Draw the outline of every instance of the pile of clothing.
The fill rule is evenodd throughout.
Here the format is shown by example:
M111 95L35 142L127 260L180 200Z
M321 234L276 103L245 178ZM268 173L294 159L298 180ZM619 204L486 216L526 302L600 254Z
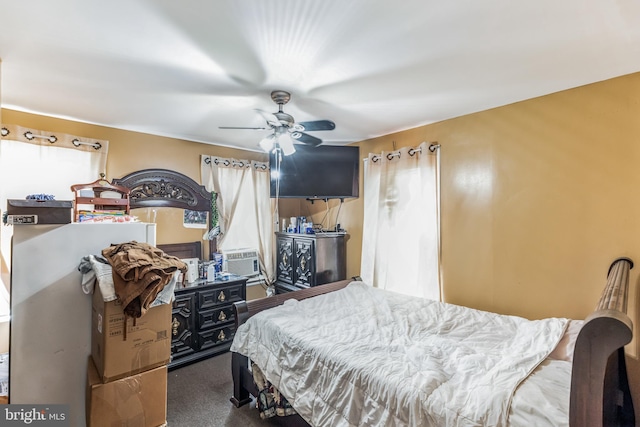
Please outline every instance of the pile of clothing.
M177 257L169 255L156 247L145 243L132 241L113 245L102 250L101 255L92 255L82 258L79 269L83 275L82 285L84 292L88 294L92 293L96 281L106 302L117 300L122 304L124 313L129 317L139 318L150 308L156 305L170 303L172 298L178 273L183 272L182 277L186 277L187 265Z

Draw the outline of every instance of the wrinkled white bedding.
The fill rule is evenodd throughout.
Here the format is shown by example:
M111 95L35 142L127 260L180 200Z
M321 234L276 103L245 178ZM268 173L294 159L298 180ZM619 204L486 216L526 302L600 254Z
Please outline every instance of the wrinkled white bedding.
M509 419L509 427L569 427L570 386L571 378L571 362L563 360L555 360L547 357L540 365L517 389L512 401Z
M575 320L571 319L561 340L553 351L521 384L515 392L510 409L509 422L509 427L569 427L570 388L571 384L572 363L575 344L578 335L584 323L582 320Z
M564 333L568 320L556 318L532 321L386 292L355 281L342 290L301 301L290 300L281 306L258 313L237 329L231 349L248 357L261 367L265 375L282 393L304 419L314 426L506 426L511 402L516 387L554 350Z

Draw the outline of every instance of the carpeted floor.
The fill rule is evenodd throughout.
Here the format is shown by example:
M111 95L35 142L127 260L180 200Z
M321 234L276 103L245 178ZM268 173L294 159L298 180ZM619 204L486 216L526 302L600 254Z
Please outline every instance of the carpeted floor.
M173 370L168 372L168 388L167 427L258 427L279 426L283 425L282 420L261 420L254 404L246 405L237 409L229 400L232 394L233 386L231 374L231 353L226 353L218 356Z

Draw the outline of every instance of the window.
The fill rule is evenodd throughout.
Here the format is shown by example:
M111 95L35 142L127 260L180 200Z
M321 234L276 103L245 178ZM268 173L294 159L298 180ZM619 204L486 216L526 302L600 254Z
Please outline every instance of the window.
M32 130L10 125L3 125L0 143L0 210L5 211L8 199L24 199L31 194L44 194L53 195L56 200L73 200L73 194L70 188L73 184L93 181L99 178L99 174L105 170L108 147L108 142L104 141L80 142L81 138L62 134L53 135L49 132ZM8 289L11 261L11 238L13 234L13 226L2 226L0 230L0 257L3 288Z
M275 240L272 202L270 198L270 185L269 168L267 164L245 160L227 159L203 155L201 159L201 169L202 183L208 191L214 191L218 195L216 201L219 219L220 233L218 240L218 247L222 250L227 249L250 248L257 249L260 262L260 269L268 284L275 282Z
M404 148L398 151L376 155L372 154L364 161L364 213L361 275L364 281L373 286L405 294L440 300L439 259L439 221L437 149L432 152L428 143L423 143L417 148Z

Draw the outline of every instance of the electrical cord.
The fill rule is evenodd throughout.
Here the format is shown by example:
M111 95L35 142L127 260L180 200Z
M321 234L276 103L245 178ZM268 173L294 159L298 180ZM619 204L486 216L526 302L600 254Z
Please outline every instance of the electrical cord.
M335 221L335 228L334 226L335 231L340 231L340 229L338 221L340 213L340 211L344 201L341 197L340 202L336 216Z
M325 213L321 221L320 220L321 229L325 230L325 220L327 219L329 212L328 199L324 199L326 208Z

